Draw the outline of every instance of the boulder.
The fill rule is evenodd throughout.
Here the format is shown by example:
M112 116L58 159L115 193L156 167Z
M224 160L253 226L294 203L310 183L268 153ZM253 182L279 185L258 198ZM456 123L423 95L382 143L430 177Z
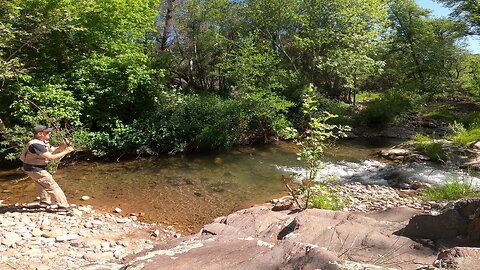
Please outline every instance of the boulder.
M408 220L416 211L404 208L383 214L379 213L372 217L346 212L311 209L300 211L272 211L268 207L257 206L236 212L228 216L216 219L214 223L205 226L199 234L191 236L185 236L167 243L156 245L153 249L129 256L124 259L127 269L276 269L343 269L353 261L363 264L391 267L401 265L403 269L416 269L417 263L430 264L437 258L435 252L418 244L409 238L392 234L404 227Z
M423 214L414 216L409 222L407 226L397 233L402 235L414 238L426 238L434 240L442 240L450 242L465 244L480 244L480 198L474 199L462 199L446 207L440 215Z

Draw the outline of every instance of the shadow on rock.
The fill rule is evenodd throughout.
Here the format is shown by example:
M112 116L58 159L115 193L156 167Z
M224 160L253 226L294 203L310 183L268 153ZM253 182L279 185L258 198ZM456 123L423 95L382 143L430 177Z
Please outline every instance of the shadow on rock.
M396 235L401 235L413 238L430 239L440 241L454 245L471 246L475 246L480 247L480 198L475 199L464 199L446 206L440 215L423 214L414 216L409 222L406 227L396 232Z

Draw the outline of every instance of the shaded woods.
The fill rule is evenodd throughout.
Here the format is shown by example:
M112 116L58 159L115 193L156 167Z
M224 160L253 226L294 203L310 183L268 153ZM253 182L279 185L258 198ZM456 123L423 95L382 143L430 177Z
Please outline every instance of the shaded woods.
M284 128L291 126L302 129L307 126L301 110L302 97L308 84L312 82L320 99L319 111L327 110L340 115L337 121L353 125L367 124L374 127L390 122L396 115L417 110L419 102L448 96L477 97L480 91L479 56L469 53L461 41L466 35L478 33L479 25L472 10L454 13L452 19L434 18L412 0L389 1L361 0L268 1L264 0L230 1L167 0L163 1L113 0L109 1L43 0L4 0L0 5L0 117L5 125L0 144L2 158L13 159L30 134L29 129L36 123L59 125L64 136L72 137L76 146L94 155L117 153L132 154L189 151L205 151L230 147L236 144L267 142L279 136ZM358 93L376 92L382 97L357 116L354 104ZM465 1L443 1L450 5Z

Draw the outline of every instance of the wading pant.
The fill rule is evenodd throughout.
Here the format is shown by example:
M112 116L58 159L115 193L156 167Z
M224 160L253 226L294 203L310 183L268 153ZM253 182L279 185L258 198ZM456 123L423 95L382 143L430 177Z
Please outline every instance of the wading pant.
M66 197L64 193L60 187L53 178L53 177L47 170L42 170L37 172L33 171L25 171L25 173L35 181L36 185L37 193L40 198L40 202L51 204L52 202L52 197L55 202L60 206L64 207L68 207L69 205L67 201Z

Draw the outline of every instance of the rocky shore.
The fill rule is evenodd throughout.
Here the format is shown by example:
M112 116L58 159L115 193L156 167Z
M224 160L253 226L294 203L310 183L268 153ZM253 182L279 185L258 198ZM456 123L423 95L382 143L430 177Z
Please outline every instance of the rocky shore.
M71 211L66 212L55 209L42 208L36 203L24 205L0 205L0 269L36 269L40 270L55 269L120 269L123 264L121 259L129 254L133 254L159 243L167 241L180 236L171 227L155 224L148 224L137 221L137 216L124 217L117 214L99 213L87 206L74 207Z
M87 206L74 207L69 213L39 207L36 203L25 205L6 205L0 206L0 269L74 269L78 268L91 269L119 269L123 266L122 258L129 255L151 248L156 244L181 236L171 227L159 224L148 224L138 221L136 216L126 217L112 213L99 213ZM365 186L359 183L352 183L341 186L341 193L349 197L350 204L344 209L345 211L370 212L398 206L408 206L415 209L428 210L432 208L431 204L423 203L414 196L389 187L377 186ZM280 199L269 202L270 208L284 201Z

